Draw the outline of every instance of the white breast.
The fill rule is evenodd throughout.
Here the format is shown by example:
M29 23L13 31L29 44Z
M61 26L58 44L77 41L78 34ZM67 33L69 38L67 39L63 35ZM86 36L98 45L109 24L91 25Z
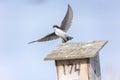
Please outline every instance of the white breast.
M54 28L55 32L56 35L60 37L65 38L66 37L66 33L60 29L56 28Z

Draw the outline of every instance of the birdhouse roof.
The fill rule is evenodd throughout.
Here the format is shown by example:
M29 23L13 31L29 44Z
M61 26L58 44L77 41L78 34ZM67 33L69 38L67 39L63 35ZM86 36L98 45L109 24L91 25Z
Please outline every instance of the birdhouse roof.
M103 48L103 46L109 41L103 40L102 41L98 41L84 42L76 42L66 43L62 43L57 46L55 46L57 47L53 49L51 53L46 56L44 60L62 60L73 59L77 59L88 58L95 57L97 55L101 48Z

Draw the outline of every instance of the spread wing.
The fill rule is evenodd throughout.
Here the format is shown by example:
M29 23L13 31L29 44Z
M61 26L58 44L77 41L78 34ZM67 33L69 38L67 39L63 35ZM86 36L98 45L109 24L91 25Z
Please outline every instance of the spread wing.
M49 34L42 38L35 41L29 42L28 44L36 42L40 42L47 41L59 38L60 37L56 36L54 32L50 34Z
M68 5L68 9L66 14L61 24L61 29L66 32L69 28L71 25L73 17L73 13L72 9L70 5Z

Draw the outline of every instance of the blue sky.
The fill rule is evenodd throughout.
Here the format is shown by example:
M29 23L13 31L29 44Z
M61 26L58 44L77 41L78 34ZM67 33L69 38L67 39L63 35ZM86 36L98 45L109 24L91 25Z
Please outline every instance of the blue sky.
M102 79L105 80L119 80L120 78L120 62L119 64L120 59L119 56L120 56L119 52L120 36L119 38L120 30L120 4L119 6L120 2L119 0L63 0L10 0L0 0L0 38L1 36L0 43L0 80L41 80L39 79L47 80L51 79L54 80L56 79L56 72L55 68L54 61L45 61L43 60L50 51L57 45L61 42L61 39L56 40L43 43L37 43L28 45L27 43L34 40L38 39L49 33L53 31L52 26L55 24L60 25L62 20L65 15L67 9L67 5L70 4L73 10L74 14L73 21L71 27L67 33L75 38L69 42L75 42L101 40L107 40L109 41L107 45L100 51L100 59L101 67Z

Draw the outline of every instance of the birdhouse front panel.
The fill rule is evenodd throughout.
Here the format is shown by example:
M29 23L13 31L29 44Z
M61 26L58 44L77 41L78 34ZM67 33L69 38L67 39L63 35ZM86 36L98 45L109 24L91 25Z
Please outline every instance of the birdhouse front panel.
M80 59L78 60L62 60L56 61L56 68L57 70L58 80L88 80L88 72L89 74L88 69L88 59Z

